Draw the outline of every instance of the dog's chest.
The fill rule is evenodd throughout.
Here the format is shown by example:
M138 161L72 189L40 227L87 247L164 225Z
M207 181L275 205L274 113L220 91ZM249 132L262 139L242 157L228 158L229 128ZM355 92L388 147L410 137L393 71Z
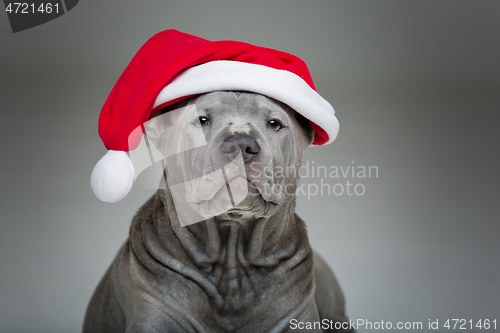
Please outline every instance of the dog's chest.
M283 291L280 286L276 286L273 280L276 281L272 273L264 273L267 269L256 267L242 267L240 266L231 268L216 266L208 277L217 289L220 296L221 303L217 304L213 298L210 305L213 311L210 316L215 326L219 327L224 332L246 332L250 326L254 325L258 318L263 318L270 316L268 305L274 303L283 296ZM260 324L264 324L263 320Z
M248 311L248 309L258 303L263 294L268 293L269 283L270 278L269 273L264 273L264 269L253 266L243 266L239 264L231 267L224 265L215 265L210 272L206 273L208 278L217 290L221 301L217 306L218 312L223 313L237 313L241 311Z

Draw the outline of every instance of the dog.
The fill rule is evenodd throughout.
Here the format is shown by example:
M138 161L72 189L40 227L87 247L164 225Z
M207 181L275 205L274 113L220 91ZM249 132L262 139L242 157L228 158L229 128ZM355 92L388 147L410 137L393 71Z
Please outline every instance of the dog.
M161 110L147 124L145 130L150 143L166 158L161 188L139 210L132 221L128 238L97 287L88 306L83 327L83 333L116 332L318 332L350 332L344 308L344 296L334 275L324 260L311 249L304 222L295 214L295 194L299 180L297 170L301 166L304 152L313 140L314 132L309 121L283 103L260 94L240 91L217 91L195 96Z

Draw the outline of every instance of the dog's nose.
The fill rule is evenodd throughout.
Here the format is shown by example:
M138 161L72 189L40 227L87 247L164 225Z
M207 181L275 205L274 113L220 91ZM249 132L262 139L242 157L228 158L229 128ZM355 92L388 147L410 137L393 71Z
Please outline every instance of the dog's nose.
M221 147L222 152L232 159L236 158L241 149L243 159L245 163L246 163L253 159L260 151L260 147L258 143L252 138L248 136L244 135L233 135L225 140L222 144Z

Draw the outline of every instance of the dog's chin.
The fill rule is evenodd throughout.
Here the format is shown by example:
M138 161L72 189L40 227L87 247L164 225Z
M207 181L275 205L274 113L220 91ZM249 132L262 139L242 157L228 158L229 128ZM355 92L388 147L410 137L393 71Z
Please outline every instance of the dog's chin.
M278 205L271 202L265 201L261 199L259 204L255 204L255 200L251 200L254 202L250 205L240 205L225 212L215 217L219 223L242 223L246 221L252 221L261 218L266 218L271 216L278 210Z
M248 181L248 193L244 199L229 210L219 216L220 219L227 220L234 220L239 221L264 217L268 217L274 214L278 207L278 204L265 199L259 190Z
M275 213L279 205L275 202L266 199L261 189L252 182L241 176L237 176L229 180L227 184L222 184L212 197L207 200L203 200L196 198L189 203L202 217L209 218L215 217L219 220L226 221L240 221L264 217L268 217Z

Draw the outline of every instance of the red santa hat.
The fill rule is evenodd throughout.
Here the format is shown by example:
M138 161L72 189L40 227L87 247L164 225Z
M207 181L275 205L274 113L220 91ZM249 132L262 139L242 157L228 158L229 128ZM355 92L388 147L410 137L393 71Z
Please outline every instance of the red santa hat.
M313 145L321 145L330 143L337 137L339 124L332 106L317 93L307 66L299 57L283 52L236 41L211 41L174 30L166 30L153 36L138 51L122 74L109 95L101 111L99 121L99 134L108 152L95 166L91 178L91 186L98 199L107 202L116 202L124 198L132 188L134 181L134 168L126 152L136 149L141 139L141 131L134 130L147 121L155 111L194 95L215 91L227 91L231 90L255 92L275 99L285 103L310 121L315 131Z

